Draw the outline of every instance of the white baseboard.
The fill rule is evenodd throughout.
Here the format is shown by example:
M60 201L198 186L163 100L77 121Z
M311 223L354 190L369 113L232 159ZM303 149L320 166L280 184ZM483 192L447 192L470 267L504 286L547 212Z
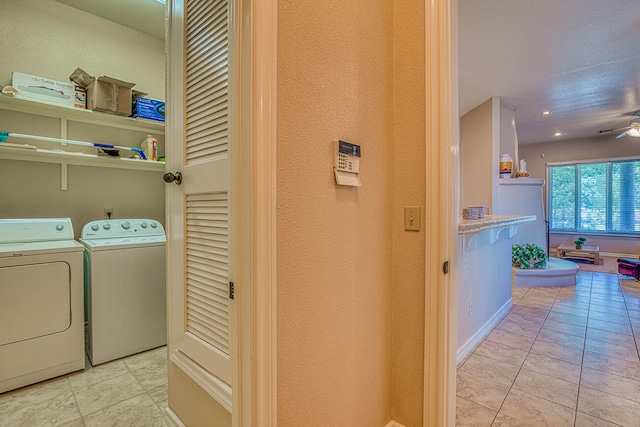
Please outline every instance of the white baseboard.
M165 410L165 417L172 426L177 427L186 427L175 413L168 407ZM392 420L384 427L406 427L399 423Z
M171 426L178 427L186 427L185 425L175 413L168 407L165 410L165 417Z
M232 391L230 386L204 369L185 354L177 349L170 354L170 360L222 406L225 409L230 413L232 412L232 399L231 395Z
M459 364L475 347L481 340L487 336L490 332L511 308L513 304L511 297L476 333L465 343L457 350L456 357L456 364Z

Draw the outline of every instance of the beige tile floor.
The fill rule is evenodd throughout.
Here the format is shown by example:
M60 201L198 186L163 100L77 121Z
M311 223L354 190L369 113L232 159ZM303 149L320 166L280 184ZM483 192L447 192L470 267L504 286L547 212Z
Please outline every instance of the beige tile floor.
M489 334L457 368L457 426L494 426L498 427L555 426L640 426L640 362L636 337L640 338L640 283L614 274L579 272L577 286L560 287L513 288L513 308Z
M640 335L640 283L614 274L580 272L576 287L513 288L513 309L457 368L457 426L525 427L530 426L640 426L640 361L635 337ZM166 347L149 351L93 367L88 364L85 370L0 395L0 426L66 426L70 427L117 426L166 426L163 410L167 406Z
M164 417L164 409L167 405L167 347L159 348L93 367L88 362L84 371L71 374L9 392L0 395L0 426L23 427L58 426L74 427L133 426L168 426Z

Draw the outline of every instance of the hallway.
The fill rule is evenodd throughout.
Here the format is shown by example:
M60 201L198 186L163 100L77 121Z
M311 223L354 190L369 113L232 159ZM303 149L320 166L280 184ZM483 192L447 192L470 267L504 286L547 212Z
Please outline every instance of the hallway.
M495 328L457 368L457 426L637 426L640 419L640 361L635 337L640 334L640 283L614 274L579 272L577 286L565 287L513 288L513 308Z

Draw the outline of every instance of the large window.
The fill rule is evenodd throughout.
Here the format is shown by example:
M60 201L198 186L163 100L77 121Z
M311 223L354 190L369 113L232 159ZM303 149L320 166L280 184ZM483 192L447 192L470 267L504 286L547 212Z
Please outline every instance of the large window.
M636 234L640 233L640 160L624 160L589 163L555 165L549 166L549 218L551 231L568 231Z

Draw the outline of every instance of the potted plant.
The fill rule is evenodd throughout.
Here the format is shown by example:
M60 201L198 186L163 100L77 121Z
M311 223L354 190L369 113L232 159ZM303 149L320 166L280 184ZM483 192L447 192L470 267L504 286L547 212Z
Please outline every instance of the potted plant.
M522 269L535 268L541 268L546 266L547 254L542 248L535 244L525 244L521 245L515 244L512 247L512 265L517 266Z
M586 240L587 239L583 237L579 237L578 239L573 242L575 244L576 248L576 249L580 249L583 247L584 243Z

